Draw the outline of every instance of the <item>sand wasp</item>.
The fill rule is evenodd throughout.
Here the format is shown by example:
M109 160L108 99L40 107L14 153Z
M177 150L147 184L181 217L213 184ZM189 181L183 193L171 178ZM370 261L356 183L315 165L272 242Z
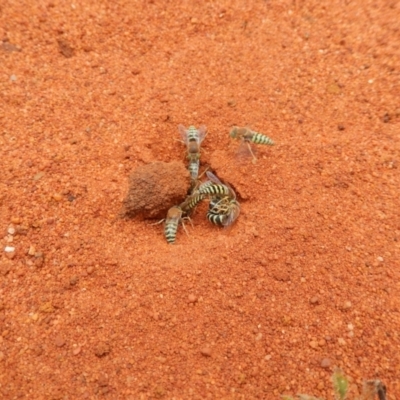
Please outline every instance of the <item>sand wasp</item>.
M196 180L198 176L199 172L200 158L200 147L202 142L207 135L206 130L206 126L202 125L197 130L194 126L190 126L187 130L183 125L179 125L178 128L180 132L183 141L187 147L187 157L189 161L189 165L188 167L192 180Z
M168 243L174 243L176 239L176 236L179 223L182 217L183 213L182 209L178 206L173 206L168 210L166 220L165 218L164 233L165 237Z
M275 144L273 140L265 135L251 130L248 128L242 127L238 127L234 126L230 132L230 137L236 139L240 139L247 144L248 149L253 157L253 163L257 160L252 150L250 143L266 145L270 145L271 146Z
M207 214L207 219L211 222L217 225L221 225L227 227L234 223L238 217L240 213L240 205L238 201L234 198L225 197L221 199L214 198L210 201L210 205Z
M230 186L221 182L214 174L207 170L207 176L210 180L200 185L198 192L210 198L209 209L207 213L207 217L209 221L217 225L221 225L226 227L230 225L238 218L240 211L240 205L236 198L236 194Z
M198 192L209 197L213 196L222 197L228 196L226 197L236 198L235 194L231 188L227 185L222 183L212 172L206 171L207 176L209 180L204 183L198 188Z
M182 208L183 203L178 206L174 206L169 209L167 213L167 217L165 218L164 231L164 235L168 243L172 244L175 243L177 231L178 229L179 223L182 223L183 228L187 235L187 232L183 220L187 219L191 222L190 218L187 214L186 210Z

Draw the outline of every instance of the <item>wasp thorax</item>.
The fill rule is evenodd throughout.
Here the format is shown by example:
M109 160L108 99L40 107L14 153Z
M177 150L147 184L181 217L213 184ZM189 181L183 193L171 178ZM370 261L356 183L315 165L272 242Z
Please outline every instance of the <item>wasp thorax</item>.
M237 136L237 129L239 128L235 127L230 131L230 137L232 138L236 138Z
M177 219L181 218L182 214L182 210L181 208L177 206L172 206L168 211L167 215L167 219Z
M245 137L248 131L248 129L240 127L234 127L231 131L230 133L230 137L233 138L241 138Z

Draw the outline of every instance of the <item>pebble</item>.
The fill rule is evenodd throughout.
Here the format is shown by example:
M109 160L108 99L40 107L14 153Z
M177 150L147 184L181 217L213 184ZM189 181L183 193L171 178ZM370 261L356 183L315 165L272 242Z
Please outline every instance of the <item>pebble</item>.
M94 272L94 267L93 266L89 266L87 269L87 274L90 275Z
M328 93L337 95L341 93L341 89L338 84L334 83L330 84L329 84L326 89Z
M11 235L14 235L16 231L15 227L13 226L9 226L7 230L7 233Z
M28 251L28 255L33 256L35 255L36 250L34 246L32 245L31 244Z
M377 261L382 262L384 261L384 258L380 256L378 258L377 256Z
M62 199L62 195L59 193L54 193L56 194L52 194L54 195L52 196L55 201L61 201Z
M35 254L35 266L38 268L42 267L44 263L44 258L43 253L39 252L38 252L36 253Z
M310 299L310 303L314 305L319 304L319 298L316 296L315 296Z
M352 307L352 303L350 301L346 301L344 304L344 307L342 308L346 309L350 309Z
M79 277L75 276L73 276L70 280L70 286L74 286L78 283L79 279Z
M44 172L40 172L36 174L35 174L33 178L35 180L39 180L45 175Z
M190 303L195 303L197 301L197 297L193 294L190 294L188 297L189 304Z
M107 343L101 342L102 343L98 343L95 348L95 355L99 358L109 354L110 352L110 347Z
M321 367L324 368L329 368L331 364L331 360L328 358L323 358L321 361Z
M346 341L342 338L338 338L338 344L342 346L346 345Z
M16 234L23 235L27 235L28 229L29 228L23 225L17 225L16 228Z
M210 347L206 346L204 347L200 350L200 351L203 356L207 357L211 357L211 351Z
M261 332L257 334L256 333L255 339L256 341L260 341L261 340L263 336Z
M11 253L15 252L15 247L11 246L6 246L4 249L5 252L7 253Z
M318 342L314 341L311 341L309 344L311 348L315 349L318 348Z
M81 351L81 347L78 345L74 345L72 352L73 355L78 355Z
M350 323L347 325L348 330L351 331L354 329L354 325Z
M63 337L59 336L57 336L55 340L55 342L54 342L57 347L63 347L65 344L65 339Z

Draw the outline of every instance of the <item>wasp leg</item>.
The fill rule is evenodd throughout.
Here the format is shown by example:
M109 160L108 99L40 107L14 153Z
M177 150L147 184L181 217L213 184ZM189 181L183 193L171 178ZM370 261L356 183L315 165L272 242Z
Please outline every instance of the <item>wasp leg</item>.
M198 176L198 180L209 170L210 166L207 166L205 170Z
M250 143L247 140L246 143L248 147L249 151L251 154L253 158L252 162L254 165L257 161L257 159L254 154L251 147Z
M165 221L165 218L155 223L152 223L148 225L154 226L152 225L157 225Z
M188 233L187 228L186 230L185 224L183 220L184 219L188 219L190 222L193 228L193 224L190 218L188 217L183 218L181 220L182 226L185 232L188 237L191 236Z

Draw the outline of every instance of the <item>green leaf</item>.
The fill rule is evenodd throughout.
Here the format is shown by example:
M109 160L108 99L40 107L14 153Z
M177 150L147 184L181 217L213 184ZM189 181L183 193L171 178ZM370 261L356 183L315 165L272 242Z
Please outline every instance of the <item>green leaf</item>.
M348 380L341 370L337 368L332 377L335 394L336 399L339 400L345 400L347 395L348 387Z

